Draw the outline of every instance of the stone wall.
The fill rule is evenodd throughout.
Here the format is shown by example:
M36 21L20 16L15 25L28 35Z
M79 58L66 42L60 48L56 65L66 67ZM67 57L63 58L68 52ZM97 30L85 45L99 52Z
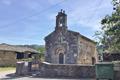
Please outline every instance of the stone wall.
M98 62L97 61L97 57L96 44L94 42L88 41L89 40L82 38L84 37L79 37L79 43L78 43L80 47L79 46L79 51L78 62L76 63L83 64L92 64L93 62L92 63L92 58L94 58L94 63Z
M96 78L96 73L95 66L91 65L78 65L70 64L62 65L58 64L42 63L36 63L39 64L39 67L37 66L32 67L32 64L28 64L32 62L30 62L26 65L25 63L27 62L18 62L16 68L16 75L30 75L35 74L36 77L43 77L50 78L48 77L56 78L60 78L58 77L63 78L80 78L78 79L82 78L91 79L89 78L94 79ZM114 63L114 80L119 80L120 78L120 63Z
M42 77L55 77L53 78L57 77L61 77L60 78L64 77L69 78L88 78L91 79L89 78L94 79L96 78L96 73L95 66L91 65L80 65L68 64L64 65L56 64L48 64L42 63L40 66L40 71L38 72L40 72L39 76ZM120 78L120 62L116 62L118 63L114 63L114 80L119 80Z
M15 66L17 60L16 59L16 53L11 51L0 51L0 66Z
M78 42L77 44L78 40L78 35L77 37L78 33L76 36L76 33L69 31L60 30L58 31L59 30L55 31L46 38L45 37L46 46L45 44L46 48L45 61L50 63L59 64L59 53L63 53L64 55L64 64L76 64L76 56L74 56L78 54L78 44L77 46Z
M39 76L42 77L55 77L53 78L57 77L61 77L60 78L64 77L71 78L95 78L96 74L95 76L95 66L89 65L78 65L70 64L62 65L58 64L60 65L54 64L48 64L42 63L40 67L40 71L38 72L40 72Z
M119 80L120 78L120 62L114 62L114 76L115 80Z

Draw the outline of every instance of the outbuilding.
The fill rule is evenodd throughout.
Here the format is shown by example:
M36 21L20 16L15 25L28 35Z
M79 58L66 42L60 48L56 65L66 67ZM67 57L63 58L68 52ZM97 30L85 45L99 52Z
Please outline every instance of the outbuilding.
M36 50L31 48L25 47L21 47L13 45L4 44L0 44L0 66L14 66L18 60L32 58L32 56L35 56L33 55L40 53Z

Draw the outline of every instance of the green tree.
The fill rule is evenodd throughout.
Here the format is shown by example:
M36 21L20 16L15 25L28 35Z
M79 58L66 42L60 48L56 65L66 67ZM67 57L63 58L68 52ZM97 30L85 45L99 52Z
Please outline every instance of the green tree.
M44 58L45 48L44 47L40 47L39 49L38 47L39 55L40 58L43 62Z
M107 50L111 52L120 52L120 0L118 3L118 0L113 0L113 10L114 10L112 14L110 15L106 15L104 19L103 18L101 22L102 26L101 31L97 31L95 34L97 37L99 41L99 43L103 45L105 50Z

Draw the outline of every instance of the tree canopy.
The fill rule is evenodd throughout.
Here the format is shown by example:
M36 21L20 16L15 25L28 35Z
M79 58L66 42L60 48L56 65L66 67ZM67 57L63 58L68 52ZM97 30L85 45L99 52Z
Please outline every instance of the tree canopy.
M112 4L113 2L113 11L111 15L106 15L101 21L101 23L102 27L100 31L96 31L95 35L96 35L99 40L99 43L104 46L104 50L108 50L110 52L120 52L120 1L116 0L113 0Z

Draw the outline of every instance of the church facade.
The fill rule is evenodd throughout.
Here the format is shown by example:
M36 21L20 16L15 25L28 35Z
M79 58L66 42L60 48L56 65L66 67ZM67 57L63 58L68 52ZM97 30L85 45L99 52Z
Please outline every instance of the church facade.
M45 38L45 46L46 50L45 57L45 61L50 63L57 64L92 64L96 63L97 59L96 43L92 40L80 34L80 33L69 30L68 31L67 22L67 16L64 11L61 10L56 17L56 26L54 31L47 36Z

